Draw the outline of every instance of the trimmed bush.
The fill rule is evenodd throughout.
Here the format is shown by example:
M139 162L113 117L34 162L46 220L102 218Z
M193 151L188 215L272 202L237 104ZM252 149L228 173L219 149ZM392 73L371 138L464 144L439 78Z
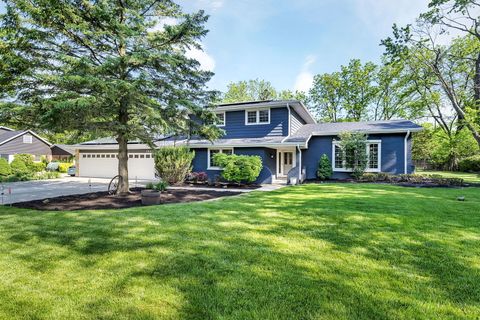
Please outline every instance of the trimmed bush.
M374 182L397 183L422 184L430 184L442 186L463 186L464 180L460 178L445 178L439 175L431 174L433 175L407 174L394 175L383 173L365 173L360 179L361 182Z
M12 172L11 168L7 160L3 158L0 158L0 176L7 176L11 174Z
M333 171L331 162L326 154L323 154L320 159L318 165L317 173L317 177L321 180L325 180L330 179L333 174Z
M183 182L191 170L191 164L196 154L187 147L163 147L155 151L154 157L156 174L163 180L169 183L167 184L174 185Z
M45 171L46 165L45 163L41 162L34 162L31 168L33 172L35 172L36 173Z
M476 155L462 159L459 163L459 167L460 171L471 172L480 172L480 155Z
M21 175L30 173L30 171L27 167L24 161L20 158L15 157L11 164L10 164L13 174L17 175Z
M208 178L208 177L207 173L203 172L193 172L189 174L188 175L186 180L189 182L198 183L203 183L207 182Z
M229 182L240 183L253 183L258 177L263 167L261 158L258 156L234 155L236 154L229 155L220 153L214 155L214 164L222 168L222 178Z
M61 173L67 173L69 168L74 164L72 163L59 163L58 167L58 171Z

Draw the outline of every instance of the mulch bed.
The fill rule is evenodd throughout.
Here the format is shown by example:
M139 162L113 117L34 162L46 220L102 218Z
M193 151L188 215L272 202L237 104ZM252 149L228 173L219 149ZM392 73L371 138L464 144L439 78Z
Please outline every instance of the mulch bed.
M199 183L195 184L196 183L189 183L187 182L182 185L186 187L197 188L201 188L222 189L238 189L253 190L258 189L262 187L261 185L253 184L239 184L227 183L207 184L208 183L203 184Z
M84 210L107 209L117 209L141 206L141 188L132 189L130 194L123 196L108 195L108 192L99 192L77 195L63 196L41 200L37 200L26 202L22 202L13 204L14 207L41 210L58 210L65 211ZM208 200L227 196L231 196L241 194L238 192L225 192L213 190L180 190L176 189L167 191L162 193L161 197L164 204L192 202L199 201Z

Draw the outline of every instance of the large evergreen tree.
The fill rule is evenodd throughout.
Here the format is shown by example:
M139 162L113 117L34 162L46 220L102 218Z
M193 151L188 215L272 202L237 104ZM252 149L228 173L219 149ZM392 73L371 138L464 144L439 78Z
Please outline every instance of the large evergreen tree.
M1 16L0 35L0 53L2 57L0 64L0 82L2 86L0 120L6 123L35 124L38 128L61 132L68 130L92 132L96 134L115 137L119 145L119 172L120 178L119 193L128 192L128 141L139 140L151 145L153 136L173 132L185 132L193 130L205 137L214 138L219 132L212 126L206 127L200 126L189 120L188 114L192 113L209 121L214 117L208 107L216 96L216 92L206 90L206 84L213 74L200 69L200 63L187 57L186 53L193 48L201 49L200 40L208 33L204 26L208 18L203 11L192 14L185 14L178 5L169 0L5 0L7 13Z

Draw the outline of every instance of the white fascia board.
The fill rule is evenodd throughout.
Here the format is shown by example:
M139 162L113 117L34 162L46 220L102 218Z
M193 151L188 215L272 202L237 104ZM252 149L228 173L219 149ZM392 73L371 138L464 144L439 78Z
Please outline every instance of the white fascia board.
M396 133L417 132L421 131L424 129L422 128L413 128L411 129L394 129L374 130L349 130L353 132L354 132L370 134L381 134ZM345 131L334 131L330 132L314 132L310 135L312 136L328 136L337 135Z
M305 144L293 143L280 143L270 144L266 143L268 144L212 144L208 145L202 144L192 144L188 145L188 147L195 148L214 148L212 147L219 148L239 148L246 147L244 148L251 147L261 147L270 148L274 149L284 147L294 147L299 146L303 148L305 148Z

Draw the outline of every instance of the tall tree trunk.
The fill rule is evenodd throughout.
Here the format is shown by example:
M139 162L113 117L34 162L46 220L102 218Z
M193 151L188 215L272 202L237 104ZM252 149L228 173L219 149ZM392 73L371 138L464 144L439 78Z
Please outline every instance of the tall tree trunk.
M118 134L117 141L119 146L118 159L118 166L119 182L117 190L117 195L129 193L129 188L128 165L128 142L124 134Z
M129 121L128 112L126 99L124 96L120 102L120 108L118 116L118 120L122 128L117 137L117 141L119 146L118 159L118 173L120 177L118 186L117 191L117 195L129 193L128 161L128 140L126 136L126 129L128 125L128 119Z
M480 126L480 53L479 53L475 62L475 66L474 87L474 96L475 102L474 100L475 105L476 117L476 121Z

